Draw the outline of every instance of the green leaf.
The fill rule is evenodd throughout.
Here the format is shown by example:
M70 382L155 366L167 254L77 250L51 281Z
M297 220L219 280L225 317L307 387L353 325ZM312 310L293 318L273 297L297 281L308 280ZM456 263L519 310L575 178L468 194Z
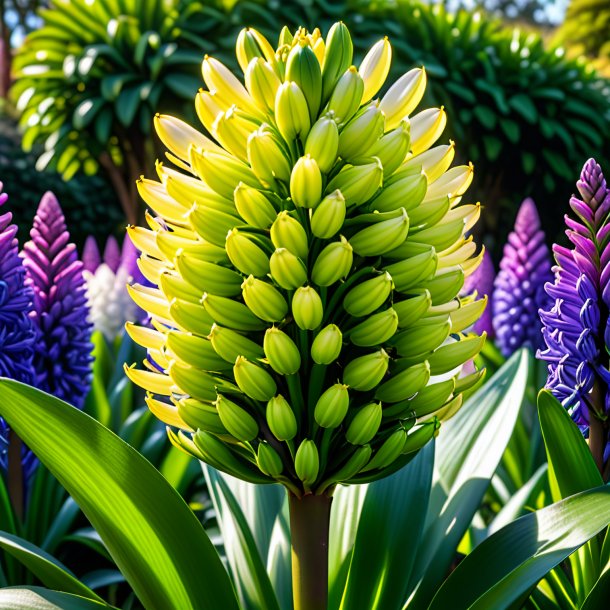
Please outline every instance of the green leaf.
M434 443L428 443L408 466L391 476L370 484L368 488L362 509L344 593L340 610L388 610L401 608L406 598L409 579L424 526L432 477L434 457Z
M71 594L63 593L42 588L43 587L12 587L0 589L0 610L94 610L114 608L114 607L102 602L98 602Z
M538 113L535 105L528 95L521 93L510 98L509 105L528 122L534 124L538 117Z
M546 448L549 467L549 477L554 500L556 501L582 491L603 485L603 481L581 432L566 410L548 390L542 390L538 397L538 411L542 433Z
M581 607L581 610L598 610L607 606L610 595L610 565L607 565L605 569L596 583L587 596Z
M37 578L46 586L65 593L70 593L98 601L104 601L89 588L83 584L60 562L46 552L27 541L4 532L0 532L0 547L7 553L14 557L21 563Z
M506 608L519 599L547 573L610 523L610 487L602 486L573 496L523 517L503 528L485 541L463 560L444 583L429 606L429 610L467 610L477 610Z
M416 590L412 608L422 608L427 606L454 559L456 549L480 505L512 434L527 386L529 358L527 350L521 350L513 355L482 388L469 398L460 411L450 420L443 424L436 442L435 473L425 532L418 554L410 588Z
M210 495L214 504L216 515L225 545L225 550L243 610L256 610L261 607L270 610L279 610L279 606L254 537L254 532L251 528L238 501L221 473L206 464L203 468ZM252 486L254 493L266 494L272 486ZM274 522L277 511L273 518Z
M156 470L132 448L90 417L56 398L12 380L0 379L0 414L17 434L33 451L74 498L103 540L114 560L147 610L179 610L213 608L237 609L237 602L221 561L198 520L181 498Z

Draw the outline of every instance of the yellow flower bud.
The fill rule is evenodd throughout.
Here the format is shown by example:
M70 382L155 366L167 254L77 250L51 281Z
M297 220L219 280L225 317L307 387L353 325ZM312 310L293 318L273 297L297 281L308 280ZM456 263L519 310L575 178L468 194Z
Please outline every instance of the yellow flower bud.
M293 296L292 303L292 314L297 325L304 330L312 330L316 328L321 324L323 316L323 307L321 298L312 286L298 287Z
M247 144L247 150L248 160L254 174L264 185L269 186L273 184L276 179L286 183L290 180L291 171L291 167L287 156L281 145L269 130L267 126L261 126L261 128L250 135Z
M253 275L257 277L263 277L269 273L269 258L262 248L247 233L243 233L236 229L232 229L228 234L226 238L225 248L230 260L237 269L243 273L249 275Z
M388 38L384 36L384 39L379 41L371 48L362 61L359 67L358 71L364 82L364 90L362 103L365 103L374 97L383 85L389 73L392 56L392 50Z
M304 141L310 129L311 124L308 106L305 96L297 84L288 80L280 86L277 92L275 102L275 115L276 123L281 134L286 141L290 142L298 137Z
M406 158L410 144L410 125L408 121L402 120L399 126L382 136L371 148L367 154L372 157L377 157L380 161L383 167L384 177L389 177L397 170Z
M340 190L337 189L325 197L320 203L314 211L311 218L311 229L313 234L317 237L327 239L335 235L342 227L345 219L346 211L345 199Z
M371 104L366 109L351 120L347 124L343 129L339 137L339 154L344 160L348 161L369 156L368 152L384 133L384 119L383 114L377 105Z
M305 266L301 260L285 248L278 248L272 255L270 261L270 269L272 278L283 288L289 290L293 290L303 285L307 280L307 271Z
M308 135L305 145L305 153L315 159L321 172L328 173L332 168L337 160L339 141L339 131L336 123L330 114L327 114L318 119L312 127Z
M345 124L356 112L361 105L364 89L364 83L356 68L352 65L340 78L332 93L327 107L327 111L333 111L336 122L340 124Z
M234 192L235 208L240 215L248 224L258 228L268 229L274 221L277 215L274 207L261 191L248 186L240 182Z
M278 373L282 375L291 375L295 373L299 370L301 363L301 357L298 348L292 339L285 333L277 328L273 327L266 330L263 342L263 348L267 359L271 367Z
M424 110L411 118L411 148L413 155L417 155L429 149L441 135L445 127L447 120L443 107L439 108L432 108Z
M296 207L315 208L320 202L322 194L322 177L318 166L314 158L307 154L299 159L292 170L290 181L290 195Z
M278 290L268 282L250 276L242 283L242 293L244 301L252 313L259 318L268 322L279 322L285 317L288 310L288 306L284 298Z
M385 113L386 119L386 130L392 129L398 125L402 119L406 117L412 112L422 99L426 85L426 73L424 69L417 68L408 72L398 79L389 89L381 100L380 105L381 110Z
M242 72L245 72L251 61L255 58L263 58L272 64L275 63L275 51L266 38L259 32L252 28L244 28L239 33L236 44L236 55Z
M319 286L329 286L341 279L346 277L350 270L353 262L353 249L349 242L343 237L339 241L328 244L321 252L315 262L312 271L312 280Z
M277 248L285 248L303 260L307 260L308 248L307 234L301 224L286 211L282 211L278 215L271 228L270 234L273 245Z
M271 375L261 367L240 356L236 360L233 370L235 380L238 386L246 395L255 400L268 402L274 396L277 390L277 386Z
M247 89L254 100L261 109L268 112L273 112L275 105L275 99L281 82L271 65L260 58L255 58L250 61L245 72L245 81Z
M331 180L326 189L327 193L339 189L344 197L348 207L363 204L373 197L382 184L383 178L383 168L378 159L377 159L363 165L346 166Z
M338 326L331 324L322 329L316 336L312 344L311 351L311 357L317 364L328 365L335 361L338 357L342 348L342 334Z

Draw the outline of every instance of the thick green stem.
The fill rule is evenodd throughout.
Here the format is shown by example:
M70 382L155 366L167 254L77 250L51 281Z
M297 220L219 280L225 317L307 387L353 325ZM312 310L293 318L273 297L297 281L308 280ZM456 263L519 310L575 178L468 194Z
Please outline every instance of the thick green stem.
M317 495L307 494L301 498L289 493L290 522L292 545L292 574L294 610L327 610L328 594L328 549L330 514L332 497L327 495Z

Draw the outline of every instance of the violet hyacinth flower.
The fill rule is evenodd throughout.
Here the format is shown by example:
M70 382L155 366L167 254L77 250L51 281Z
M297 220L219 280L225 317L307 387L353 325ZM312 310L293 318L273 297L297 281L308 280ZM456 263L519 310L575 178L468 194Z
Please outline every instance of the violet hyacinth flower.
M545 242L545 237L534 201L528 197L522 202L515 221L514 230L509 234L500 265L500 270L495 280L492 302L493 323L496 334L496 343L504 356L508 357L521 347L528 347L534 351L543 346L541 327L538 310L550 306L550 299L544 289L544 284L553 278L552 268L549 250Z
M608 419L610 412L610 373L608 369L608 350L610 346L610 321L608 315L610 300L610 194L600 166L591 158L584 166L577 187L582 199L572 197L569 205L579 220L566 216L567 235L573 245L572 249L557 245L553 247L556 262L554 282L546 284L546 291L555 302L550 309L540 311L546 348L538 352L538 357L548 362L547 388L566 406L575 422L583 429L589 428L590 447L599 467L609 458L608 443L609 438Z
M495 335L492 320L492 312L491 303L495 274L493 262L488 251L485 251L483 258L479 266L470 276L466 278L462 292L464 294L468 294L476 291L478 295L482 296L487 295L488 299L487 307L482 315L473 326L473 330L478 334L486 332L489 338L493 339Z
M8 212L0 215L0 376L11 378L24 383L31 383L34 375L33 366L33 357L36 334L29 313L32 307L32 291L26 284L26 272L18 250L17 227L11 223L13 216ZM7 470L7 452L9 441L8 429L4 420L0 418L0 468ZM25 478L31 474L36 462L34 456L23 447L22 452ZM2 185L0 181L0 207L8 200L7 195L2 193Z
M83 264L83 270L93 273L95 272L101 263L101 255L94 236L89 235L85 241L81 259Z
M82 262L79 261L75 245L69 242L70 238L59 203L52 193L47 192L42 198L35 216L30 241L24 245L24 263L27 273L27 280L34 292L34 309L31 314L37 333L37 341L34 361L36 373L34 385L81 409L91 383L92 344L91 339L92 326L88 319L89 313L86 296Z

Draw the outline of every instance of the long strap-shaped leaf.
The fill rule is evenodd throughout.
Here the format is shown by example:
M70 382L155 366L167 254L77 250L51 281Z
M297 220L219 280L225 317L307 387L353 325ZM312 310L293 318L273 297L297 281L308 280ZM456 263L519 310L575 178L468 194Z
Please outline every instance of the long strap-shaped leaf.
M237 610L237 603L230 581L214 548L198 520L179 495L153 466L128 445L94 419L52 396L11 380L0 379L0 414L57 478L74 498L100 535L116 563L147 610L199 610L218 609Z
M486 540L462 561L441 587L430 605L428 610L467 610L505 609L517 600L553 568L610 523L610 486L603 486L570 497L550 506L520 518L503 528Z
M0 531L0 548L17 559L21 563L46 586L62 592L74 594L101 602L101 598L88 587L82 583L62 564L56 559L41 549L21 538Z
M39 587L32 587L14 588L8 588L0 589L0 610L109 610L114 607L108 605L102 602L98 602L71 594L64 593L46 589Z

